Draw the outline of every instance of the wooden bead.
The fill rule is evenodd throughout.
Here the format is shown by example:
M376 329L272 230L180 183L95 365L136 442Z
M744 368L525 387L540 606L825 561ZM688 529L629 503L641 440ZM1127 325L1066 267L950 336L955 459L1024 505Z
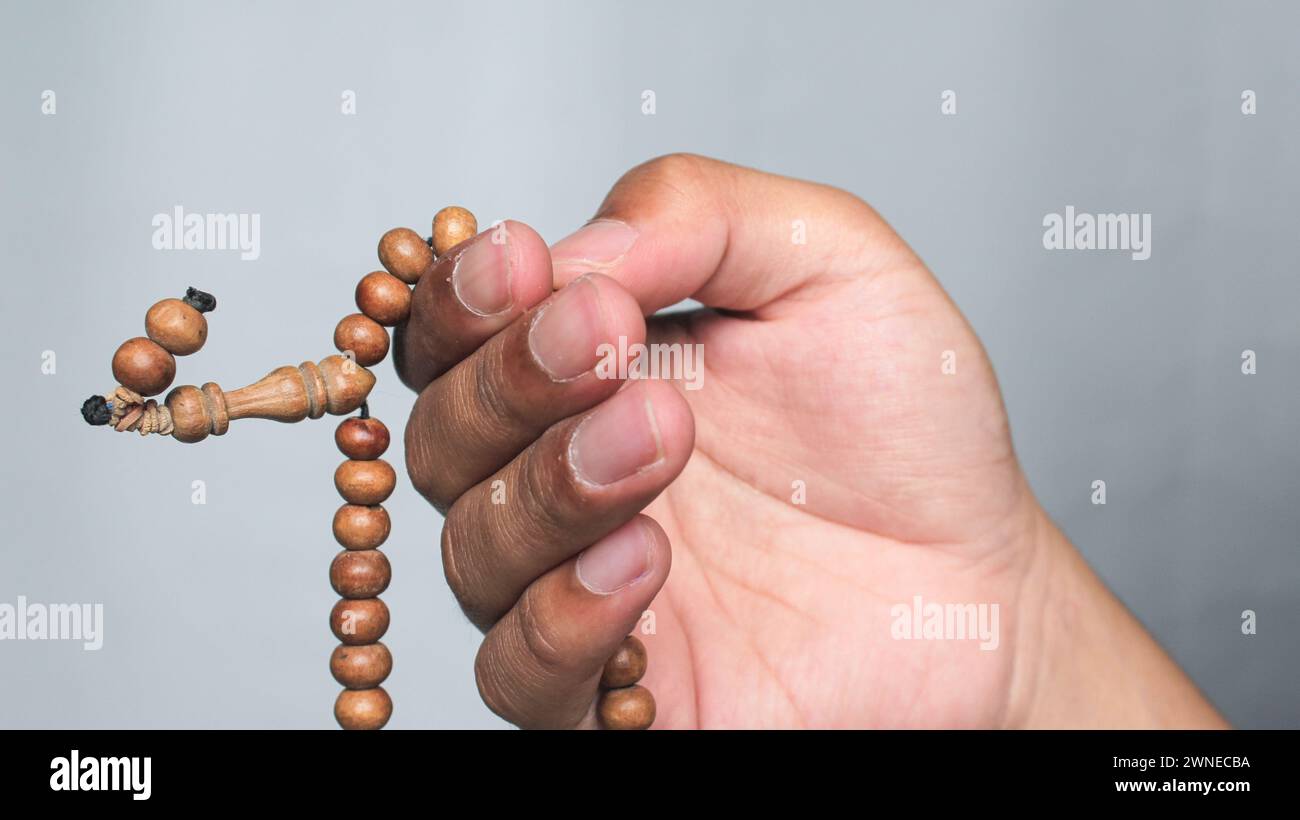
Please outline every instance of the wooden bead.
M387 588L391 578L391 568L387 556L377 550L350 551L346 550L337 554L330 567L330 581L335 591L342 597L351 599L372 598L380 594Z
M345 356L333 355L325 358L315 365L310 362L303 362L298 369L302 374L301 381L313 383L314 389L310 398L311 404L310 417L319 418L326 412L332 415L343 415L355 411L364 403L375 383L375 375Z
M599 720L604 728L614 730L638 730L647 729L653 724L656 714L654 698L647 688L637 685L630 687L606 690L602 693L598 706Z
M409 315L412 298L411 288L401 280L386 271L375 271L362 278L358 284L355 293L355 298L358 309L374 321L385 326L394 326L405 320Z
M378 323L363 314L358 313L345 316L337 325L334 335L334 343L337 349L344 353L351 351L356 362L363 367L369 367L382 361L389 351L389 337L387 331Z
M112 372L115 379L122 385L145 397L159 394L169 386L175 377L176 365L173 355L156 342L146 337L136 337L123 342L112 358Z
M457 245L477 235L478 231L476 219L472 213L463 207L449 206L440 210L435 216L432 223L433 248L437 255L441 256Z
M180 299L170 298L155 303L147 312L145 322L147 336L174 355L189 355L201 349L206 340L208 329L205 315Z
M384 636L390 623L390 613L385 603L380 598L344 599L339 600L334 606L330 615L330 628L337 639L347 645L362 645L374 643Z
M616 651L605 664L600 683L603 687L612 688L628 687L638 682L644 675L648 666L647 652L642 642L636 636L628 635L622 642Z
M380 545L387 539L391 529L391 520L386 510L381 506L371 506L348 503L339 508L334 517L332 526L334 535L339 544L349 550L372 550Z
M330 659L330 670L335 679L342 685L349 689L367 689L379 686L391 673L393 663L391 653L382 642L360 646L339 645L333 652Z
M346 689L341 692L336 701L334 712L336 719L341 727L346 730L377 730L386 725L391 716L393 707L391 699L386 691L381 687L367 689Z
M334 479L336 488L345 500L352 505L379 505L389 497L395 488L396 474L392 466L381 458L376 460L347 460L340 464L335 473Z
M390 443L390 435L386 426L379 419L354 417L345 420L336 428L335 437L336 444L341 452L350 459L359 460L377 459L386 451Z
M188 442L202 439L210 432L216 435L223 435L227 431L231 418L242 418L253 408L244 402L245 394L234 390L228 397L217 384L210 382L197 389L191 386L181 386L169 393L165 401L172 413L175 427L172 435L179 440ZM195 433L200 422L203 428Z
M425 240L414 231L407 228L395 228L385 233L379 242L378 251L380 262L389 273L408 284L415 284L434 260L434 253Z

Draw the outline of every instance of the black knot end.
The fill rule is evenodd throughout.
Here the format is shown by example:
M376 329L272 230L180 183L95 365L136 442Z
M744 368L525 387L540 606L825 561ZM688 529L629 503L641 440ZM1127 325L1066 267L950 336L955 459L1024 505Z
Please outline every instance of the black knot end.
M217 302L214 296L210 294L192 287L188 287L185 296L182 301L199 311L201 313L208 313L216 308Z
M83 417L88 424L95 426L102 426L108 424L111 418L111 410L106 399L100 395L93 395L82 404L81 411Z

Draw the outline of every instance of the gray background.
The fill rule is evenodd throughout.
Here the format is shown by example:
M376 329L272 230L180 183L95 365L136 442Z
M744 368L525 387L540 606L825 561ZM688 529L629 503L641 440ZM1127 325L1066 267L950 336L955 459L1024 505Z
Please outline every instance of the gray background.
M208 346L180 362L177 383L247 384L274 366L332 354L331 333L384 230L400 223L422 230L437 207L462 202L482 219L521 218L553 242L586 219L623 169L652 156L683 149L842 186L870 200L926 259L979 331L1000 373L1019 451L1041 500L1104 577L1236 724L1300 727L1300 587L1298 255L1295 204L1300 126L1300 14L1294 4L1140 3L517 3L4 4L0 22L0 234L3 240L0 601L103 602L107 645L97 654L68 642L0 642L0 727L326 727L337 687L328 674L332 489L334 423L240 423L226 437L190 447L91 430L75 412L86 395L110 388L109 357L120 340L140 333L147 305L194 283L218 294ZM391 502L393 566L394 727L502 726L478 701L470 669L478 638L446 591L435 546L441 521L403 480ZM1044 252L1041 219L1071 203L1081 210L1153 213L1153 257L1139 264L1123 253ZM161 252L151 248L151 217L180 204L190 211L261 213L262 258L242 263L235 252ZM385 362L371 406L399 433L412 399ZM939 115L942 90L958 91L958 116ZM1240 635L1241 610L1258 612L1259 635ZM1259 375L1240 374L1242 349L1258 351ZM1091 481L1108 481L1108 505L1090 505ZM357 91L357 116L339 114L341 90ZM1241 115L1240 93L1256 90L1259 114ZM192 480L207 481L207 506L190 504ZM57 115L41 116L42 90L57 91ZM642 89L657 92L657 115L640 114ZM41 375L41 351L57 352L57 375Z

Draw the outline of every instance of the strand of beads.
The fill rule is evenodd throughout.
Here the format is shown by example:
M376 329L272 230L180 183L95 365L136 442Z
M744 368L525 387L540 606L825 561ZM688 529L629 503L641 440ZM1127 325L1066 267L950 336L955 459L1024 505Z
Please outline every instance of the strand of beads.
M606 663L602 673L600 684L602 688L597 708L597 713L602 726L607 729L618 730L638 730L647 729L653 724L656 714L655 700L649 690L637 683L644 677L648 664L648 656L643 643L633 635L628 635Z
M368 407L363 404L360 415L344 420L335 431L335 442L347 459L335 470L335 485L346 503L334 514L333 534L344 550L336 555L330 567L330 582L342 599L334 605L330 618L331 629L341 642L330 657L330 671L344 688L335 702L335 718L344 729L382 729L392 714L392 700L381 685L392 670L392 655L380 640L389 625L389 610L378 596L388 588L392 570L386 555L379 550L391 531L390 519L382 504L395 488L396 474L392 466L380 458L390 443L390 433L382 422L369 416Z
M335 718L344 729L380 729L388 722L394 706L382 684L392 670L392 654L380 640L389 626L390 612L379 596L391 581L391 567L385 554L379 550L391 531L391 520L382 505L395 488L396 472L381 456L390 444L389 430L363 406L360 415L343 421L335 432L336 445L347 458L335 471L335 485L346 503L335 514L332 531L344 550L336 555L330 569L331 583L342 599L335 604L330 617L331 630L341 642L330 658L331 673L344 688L335 703ZM463 208L449 207L435 215L432 234L427 241L408 228L391 229L379 240L378 255L384 269L366 274L357 285L355 299L359 312L343 317L334 331L335 346L365 368L384 360L391 346L387 329L408 319L414 286L440 254L477 234L474 216Z
M380 640L389 626L390 612L378 595L386 589L392 575L387 557L378 549L390 532L390 520L381 503L392 493L396 476L391 466L380 458L391 440L387 428L363 407L360 416L343 421L336 433L336 443L348 459L335 471L335 484L347 503L334 516L334 534L345 549L335 557L330 576L335 589L342 597L331 613L331 629L341 642L331 657L331 672L345 688L335 704L335 717L344 729L381 729L391 717L392 701L381 685L392 670L392 655ZM471 211L452 205L436 213L428 239L408 228L392 228L379 240L378 255L384 270L368 273L358 284L355 296L359 313L345 316L335 329L334 344L366 368L383 361L391 345L386 329L408 319L412 298L411 289L440 256L477 235L477 222ZM648 665L646 649L638 638L628 635L604 666L597 709L600 724L607 729L648 729L654 722L656 711L653 695L639 683Z
M335 470L334 485L345 501L333 518L333 534L344 550L336 555L330 567L330 582L341 598L330 612L330 627L340 642L330 657L330 671L344 688L336 700L334 712L339 725L348 730L380 729L388 722L394 705L382 684L392 671L392 654L380 640L390 623L390 612L379 595L386 590L392 577L388 557L379 550L391 531L391 520L382 504L394 490L397 476L392 466L381 458L391 441L387 426L370 415L365 404L358 416L344 420L335 431L335 443L347 459ZM343 317L334 333L335 346L365 368L385 359L390 345L387 329L408 318L412 293L406 282L387 272L377 270L361 278L354 297L361 312Z

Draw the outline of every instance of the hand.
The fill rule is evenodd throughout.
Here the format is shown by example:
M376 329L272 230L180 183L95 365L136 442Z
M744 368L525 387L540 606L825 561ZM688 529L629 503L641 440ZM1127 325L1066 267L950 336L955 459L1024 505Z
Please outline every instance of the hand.
M475 666L480 692L494 712L524 727L592 727L600 667L647 608L654 614L646 679L659 707L656 727L929 727L1085 725L1222 725L1215 711L1094 576L1039 508L1017 463L996 379L977 338L925 266L871 208L846 192L679 154L638 166L616 183L593 221L549 250L534 231L516 222L479 236L438 262L416 289L411 319L398 335L397 364L405 382L420 393L407 428L407 462L414 485L447 516L441 545L448 581L472 621L487 632ZM597 379L598 346L625 341L702 346L704 367L698 391L676 381ZM899 639L900 621L919 595L923 604L997 606L996 629L983 639ZM706 310L642 319L689 296Z

